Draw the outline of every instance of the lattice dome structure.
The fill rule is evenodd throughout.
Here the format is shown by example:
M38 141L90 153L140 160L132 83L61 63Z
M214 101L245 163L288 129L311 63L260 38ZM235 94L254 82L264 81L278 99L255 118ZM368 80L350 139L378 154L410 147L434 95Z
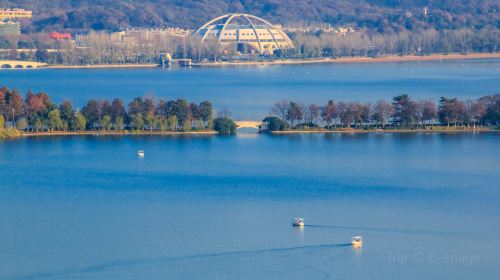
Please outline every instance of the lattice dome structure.
M276 50L282 50L294 48L292 42L282 29L259 17L248 14L233 13L224 15L213 19L201 26L196 32L201 37L202 43L211 40L224 45L241 45L257 51L261 54L271 54Z

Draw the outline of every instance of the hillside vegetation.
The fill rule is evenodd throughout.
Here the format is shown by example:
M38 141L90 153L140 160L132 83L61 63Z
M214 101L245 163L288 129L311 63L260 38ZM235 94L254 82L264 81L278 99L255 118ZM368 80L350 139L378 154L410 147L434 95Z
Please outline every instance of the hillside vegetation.
M500 26L500 0L356 0L324 0L320 1L304 0L123 0L53 0L49 1L29 0L0 0L0 7L16 7L34 10L34 19L26 23L24 33L56 30L60 31L64 30L76 32L94 30L107 30L114 31L130 27L151 27L174 26L194 29L211 18L229 12L242 12L254 14L287 26L304 26L321 23L328 23L334 25L352 25L381 32L398 32L406 30L434 29L439 30L464 28L478 30L485 28L497 30ZM424 7L428 7L428 14L424 16Z

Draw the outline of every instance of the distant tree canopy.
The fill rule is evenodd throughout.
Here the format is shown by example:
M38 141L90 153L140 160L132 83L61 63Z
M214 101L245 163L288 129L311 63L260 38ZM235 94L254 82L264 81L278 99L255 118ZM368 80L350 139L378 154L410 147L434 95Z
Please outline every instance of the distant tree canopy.
M490 121L491 123L497 125L495 126L500 126L500 98L497 98L494 102L493 100L494 103L489 106L485 112L484 118Z
M81 110L75 110L70 101L65 100L58 104L52 102L48 94L41 92L36 94L29 90L23 99L18 89L10 89L4 86L0 88L0 128L15 128L27 131L58 131L107 130L138 130L161 131L165 130L182 131L213 129L224 135L235 134L238 128L227 112L214 119L213 105L208 100L197 104L181 98L173 100L157 100L147 97L136 97L125 106L123 101L117 98L112 100L88 100ZM374 103L348 102L328 100L325 104L308 104L285 100L278 101L271 110L272 116L266 117L263 121L266 125L266 130L281 131L291 129L306 129L323 127L327 129L346 128L382 128L386 127L407 129L430 126L487 126L500 128L500 93L475 99L462 100L455 98L441 97L437 105L433 100L414 100L405 93L392 98L392 104L385 100L380 100Z
M128 111L121 99L116 98L111 101L94 99L88 100L80 111L76 111L69 100L64 100L59 105L52 102L49 96L45 92L35 94L29 89L24 100L17 89L10 89L4 86L0 90L0 116L12 126L14 124L18 129L36 131L72 130L77 131L86 130L116 130L131 129L140 130L147 129L151 131L156 130L195 130L210 129L212 125L213 107L211 101L204 101L199 104L191 103L184 99L168 100L162 99L158 101L151 98L136 97L128 105Z
M292 0L183 0L130 0L126 1L92 0L71 1L63 0L40 1L32 0L0 0L0 6L33 9L33 19L22 22L22 36L1 36L0 48L16 48L36 49L36 52L0 52L0 59L17 60L34 60L51 64L78 65L97 64L160 63L165 53L170 53L175 58L191 58L196 62L240 59L237 46L230 47L211 42L200 43L199 36L178 37L167 34L141 37L138 44L123 42L117 44L117 36L110 33L130 28L149 28L178 27L195 30L207 21L225 13L242 12L257 15L273 23L282 25L292 40L295 48L275 51L272 58L284 58L303 59L322 57L350 57L354 56L373 57L388 55L416 55L482 52L489 53L500 51L500 1L486 0L445 0L441 1L419 0L332 0L314 1ZM86 35L80 37L78 49L72 42L51 39L48 33L54 31ZM354 27L356 33L340 34L308 27L325 27L325 25L340 27Z
M441 97L438 104L430 100L415 101L406 93L393 97L392 104L384 100L380 100L374 103L347 102L330 100L323 105L311 104L307 105L292 101L280 100L273 106L271 112L273 116L266 117L263 122L267 124L267 130L274 131L286 130L290 128L297 129L307 129L322 126L328 129L342 127L372 127L383 128L387 126L405 129L431 125L451 126L472 126L481 125L498 127L500 123L500 94L485 96L475 100L467 100L463 101L456 98Z
M381 32L388 32L406 30L416 30L429 27L437 30L466 28L479 29L486 27L498 28L500 4L498 1L468 0L420 1L408 0L332 0L314 1L292 0L256 0L252 1L236 0L136 0L120 1L98 0L77 1L57 0L46 1L32 0L0 0L0 7L19 7L33 10L34 17L27 29L31 32L61 30L81 31L96 30L105 30L114 31L131 27L147 27L176 26L193 29L197 28L203 23L216 16L231 12L243 12L257 15L276 23L287 25L308 25L316 23L327 23L335 25L354 25L358 27L371 29ZM427 13L424 13L424 7L428 7Z

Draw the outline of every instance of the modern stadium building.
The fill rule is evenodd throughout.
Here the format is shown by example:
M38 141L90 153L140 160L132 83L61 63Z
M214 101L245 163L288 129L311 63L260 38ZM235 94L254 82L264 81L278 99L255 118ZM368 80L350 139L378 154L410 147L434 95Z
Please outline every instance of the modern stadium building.
M271 54L276 50L282 50L294 48L292 42L282 29L259 17L248 14L233 13L221 16L209 21L199 28L196 32L201 38L201 42L215 41L223 45L235 45L238 49L245 48L256 51L261 54Z

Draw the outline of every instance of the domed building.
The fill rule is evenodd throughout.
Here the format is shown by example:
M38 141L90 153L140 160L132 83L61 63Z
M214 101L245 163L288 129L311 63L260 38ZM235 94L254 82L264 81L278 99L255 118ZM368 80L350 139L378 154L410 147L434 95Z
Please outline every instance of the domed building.
M292 42L282 29L259 17L248 14L243 14L235 13L221 16L209 21L199 28L196 32L201 38L201 42L215 41L223 45L235 45L238 50L247 49L263 54L271 54L276 50L282 50L294 48Z

